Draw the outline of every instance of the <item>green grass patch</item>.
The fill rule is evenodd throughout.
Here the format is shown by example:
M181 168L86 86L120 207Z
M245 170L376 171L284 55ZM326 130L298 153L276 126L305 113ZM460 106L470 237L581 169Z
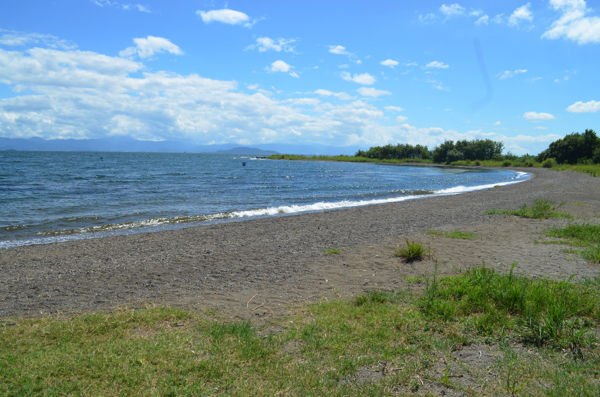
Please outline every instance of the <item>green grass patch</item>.
M341 251L336 249L329 249L323 252L323 254L327 256L332 255L342 254L341 253Z
M322 155L316 156L293 155L287 154L270 155L267 159L278 160L288 160L333 161L347 162L370 163L389 163L393 164L410 163L415 163L432 164L433 160L426 160L419 158L393 159L384 159L349 156L345 155L333 156L326 156Z
M483 267L441 279L426 280L426 291L418 296L407 291L369 291L353 299L325 301L295 309L293 314L260 326L248 321L230 321L213 313L201 313L169 308L122 310L60 318L13 319L0 324L0 395L63 395L142 396L153 395L202 396L215 395L238 396L362 396L407 395L412 392L427 393L426 385L442 385L469 395L509 395L516 392L526 395L597 395L600 390L599 349L589 331L598 326L600 302L600 279L577 283L570 281L530 280L511 273L503 275ZM489 342L498 353L495 361L481 366L458 361L455 351L471 344ZM457 381L461 373L468 373L476 384L466 386ZM535 350L535 356L512 347L521 342ZM365 373L378 375L371 381L360 376Z
M394 251L394 256L404 258L408 262L416 261L421 260L426 257L431 258L431 248L427 247L420 243L413 241L409 241L405 236L406 247L400 247Z
M470 232L454 231L442 231L430 230L425 232L425 234L439 236L443 236L448 238L469 239L475 239L479 237L475 234Z
M600 262L600 225L584 224L572 224L562 228L554 228L550 229L545 232L547 236L565 239L557 242L558 243L566 244L579 247L585 247L585 250L573 251L573 253L577 253L587 260L594 262Z
M544 219L552 217L557 218L573 218L572 214L556 211L566 203L562 203L557 205L553 202L548 200L536 199L530 208L525 204L520 208L516 210L499 210L493 209L484 212L484 215L500 214L520 216L521 217L539 219Z

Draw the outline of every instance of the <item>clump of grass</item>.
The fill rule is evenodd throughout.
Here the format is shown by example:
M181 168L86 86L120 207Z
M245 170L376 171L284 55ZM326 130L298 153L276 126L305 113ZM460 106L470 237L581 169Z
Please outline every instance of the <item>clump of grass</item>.
M469 239L475 239L479 237L475 234L470 232L454 231L442 231L430 230L425 232L425 234L439 236L443 235L444 236L448 238Z
M577 253L587 260L594 262L600 262L600 225L584 224L572 224L562 228L553 228L546 231L547 236L566 239L566 241L559 241L556 243L562 243L574 246L582 247L586 247L585 250L570 252L571 253Z
M340 254L341 252L340 250L334 249L329 249L323 252L323 254L327 256Z
M525 204L517 210L499 210L493 209L484 212L484 215L498 214L513 215L527 218L544 219L551 217L560 218L573 218L572 214L556 211L565 204L564 202L558 205L549 200L536 199L530 208Z
M457 277L446 277L427 284L426 292L420 300L420 307L424 314L448 321L456 321L461 317L475 315L472 319L472 326L481 333L488 334L502 328L515 329L524 341L529 341L539 346L548 345L559 348L569 348L578 353L585 347L590 346L594 339L589 333L593 327L593 321L600 320L600 294L597 287L573 283L571 279L558 282L545 279L531 279L515 275L513 271L517 264L515 262L508 274L500 274L484 266L472 269Z
M404 258L408 262L416 261L421 260L426 257L431 258L431 247L426 247L422 244L415 241L409 241L405 236L406 247L400 247L395 251L394 256Z

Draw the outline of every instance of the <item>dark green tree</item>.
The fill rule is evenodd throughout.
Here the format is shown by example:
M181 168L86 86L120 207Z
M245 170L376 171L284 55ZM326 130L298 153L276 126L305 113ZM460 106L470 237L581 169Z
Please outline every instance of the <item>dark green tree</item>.
M600 146L600 139L592 129L586 129L584 133L574 133L567 135L563 138L551 143L548 148L539 154L537 159L540 163L549 158L554 158L559 164L563 163L574 164L590 159L597 163L595 152Z

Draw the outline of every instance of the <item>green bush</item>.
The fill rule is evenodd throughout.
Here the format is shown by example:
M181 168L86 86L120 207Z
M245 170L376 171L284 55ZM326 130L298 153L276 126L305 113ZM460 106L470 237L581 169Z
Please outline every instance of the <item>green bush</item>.
M555 162L553 158L548 158L542 162L542 167L545 168L552 168L555 164Z
M512 165L512 162L509 160L505 160L504 162L503 160L502 166L504 167L508 167Z
M458 150L453 149L447 152L446 160L446 164L449 164L453 162L464 160L464 154L458 151Z

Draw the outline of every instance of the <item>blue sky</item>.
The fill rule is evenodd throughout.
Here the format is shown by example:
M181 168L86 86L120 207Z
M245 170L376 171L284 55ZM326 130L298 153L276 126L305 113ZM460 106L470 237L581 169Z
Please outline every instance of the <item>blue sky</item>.
M75 139L126 136L143 140L174 140L200 144L236 143L242 145L277 143L367 147L390 143L426 144L431 148L447 139L491 139L504 141L507 149L517 154L536 154L557 138L588 128L599 130L600 112L600 4L581 0L444 2L352 1L143 1L75 0L38 1L23 0L0 3L0 137L16 138Z

